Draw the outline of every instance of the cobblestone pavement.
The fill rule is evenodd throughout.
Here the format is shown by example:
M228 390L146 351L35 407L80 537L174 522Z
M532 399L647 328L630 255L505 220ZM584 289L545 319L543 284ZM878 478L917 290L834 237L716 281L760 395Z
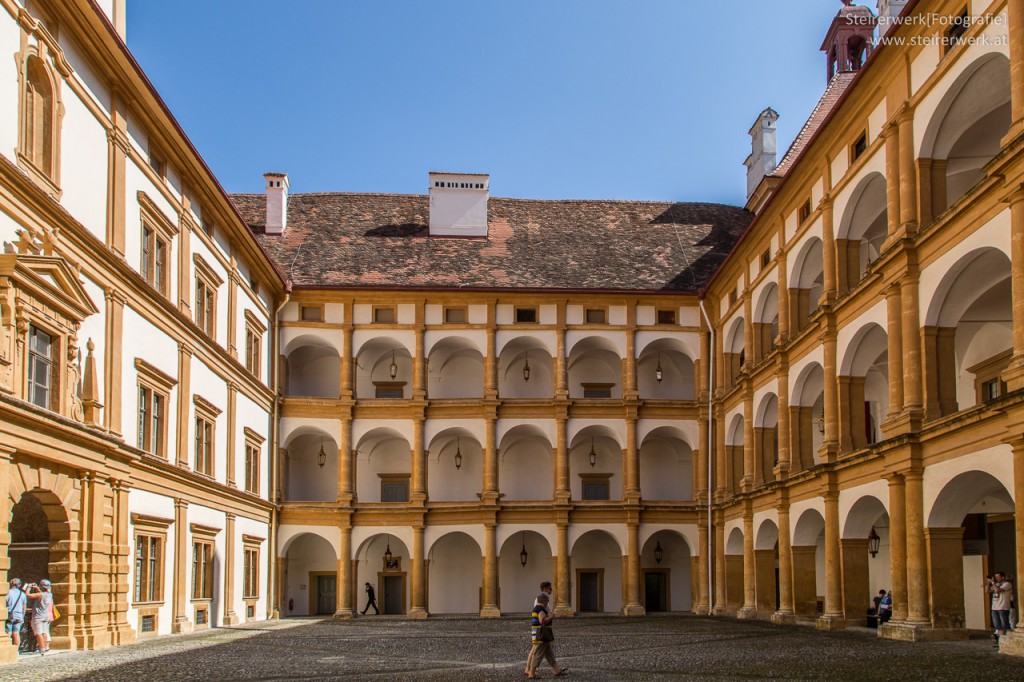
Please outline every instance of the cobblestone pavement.
M0 670L0 680L146 680L430 680L521 680L528 646L525 619L490 620L433 618L420 622L368 617L350 621L287 620L149 640L135 645L90 652L55 653L46 657L32 656ZM641 618L593 617L560 620L556 625L558 660L570 670L569 678L584 680L757 680L761 679L840 680L1024 680L1024 660L998 654L987 640L975 639L967 642L910 644L876 639L873 631L857 629L824 634L808 627L683 616ZM539 674L550 679L552 671L544 666Z

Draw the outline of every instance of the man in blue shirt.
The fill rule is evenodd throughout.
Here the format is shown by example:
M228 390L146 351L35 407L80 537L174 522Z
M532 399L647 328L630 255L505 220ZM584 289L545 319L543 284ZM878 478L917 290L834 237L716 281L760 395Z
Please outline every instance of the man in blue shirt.
M22 581L17 578L10 579L10 587L6 598L7 618L5 622L5 633L9 634L15 647L20 646L20 631L24 621L25 609L27 598L25 594L21 589Z

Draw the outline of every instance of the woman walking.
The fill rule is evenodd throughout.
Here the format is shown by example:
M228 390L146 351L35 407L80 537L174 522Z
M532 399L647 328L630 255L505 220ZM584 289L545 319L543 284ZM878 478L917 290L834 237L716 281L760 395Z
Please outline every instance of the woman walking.
M542 592L537 598L531 617L531 636L532 646L527 665L526 674L531 679L537 679L536 671L542 659L546 660L554 672L555 676L567 675L568 670L558 665L554 654L553 645L554 637L551 625L554 616L548 612L549 599L548 594Z

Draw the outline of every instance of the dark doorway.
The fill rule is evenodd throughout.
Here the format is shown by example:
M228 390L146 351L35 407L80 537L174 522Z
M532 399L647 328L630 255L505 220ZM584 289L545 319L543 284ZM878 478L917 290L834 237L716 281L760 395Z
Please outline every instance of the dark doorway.
M316 607L316 615L329 615L335 613L336 607L336 599L337 575L318 575L316 578L316 588L317 592Z
M645 571L644 576L644 604L646 612L668 612L668 577L666 573L662 571Z
M404 614L404 583L403 576L399 575L386 575L382 577L382 599L383 605L382 612L385 614L397 615Z
M578 576L579 602L578 609L581 612L600 612L600 574L596 571L579 571Z

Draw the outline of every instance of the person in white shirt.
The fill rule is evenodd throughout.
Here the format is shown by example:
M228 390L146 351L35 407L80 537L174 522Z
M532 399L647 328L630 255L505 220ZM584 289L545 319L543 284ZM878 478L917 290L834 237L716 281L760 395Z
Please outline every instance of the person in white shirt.
M1010 630L1009 615L1011 606L1012 586L1006 579L1005 574L997 571L986 587L991 595L991 612L994 631L993 637L998 647L998 636L1007 634Z

